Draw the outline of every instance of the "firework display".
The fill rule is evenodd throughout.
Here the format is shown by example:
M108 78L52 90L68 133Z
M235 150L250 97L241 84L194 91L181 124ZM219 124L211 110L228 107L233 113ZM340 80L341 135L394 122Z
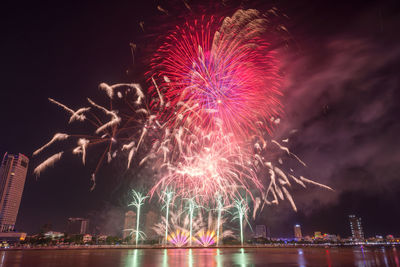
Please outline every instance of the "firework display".
M267 21L255 10L239 10L231 17L225 18L222 22L212 17L188 22L167 37L165 42L158 50L151 63L152 71L150 93L153 97L150 105L160 111L158 118L166 118L170 127L175 128L183 127L191 131L199 127L206 134L214 131L221 131L225 134L233 133L237 138L246 138L268 131L273 127L270 118L279 116L281 112L281 105L278 98L280 94L280 79L278 64L275 53L269 49L270 44L260 38L264 31Z
M241 245L243 246L243 225L245 220L247 220L247 215L249 208L247 204L244 200L245 199L239 199L234 201L235 213L235 215L233 219L237 219L239 220L240 230L240 235Z
M166 204L162 207L166 209L165 224L165 241L169 240L168 239L169 218L169 211L171 203L173 198L174 192L168 189L162 193L162 201Z
M172 235L168 236L168 241L175 246L180 247L184 246L185 245L189 242L189 233L184 231L177 230L176 232L170 234Z
M134 200L131 204L137 208L136 246L140 237L139 224L140 209L146 198L159 198L164 204L165 216L157 231L167 241L177 246L192 245L192 240L202 246L218 245L223 235L220 231L225 211L233 207L240 226L240 238L243 246L243 228L250 209L249 202L253 208L253 216L267 204L276 204L287 199L295 211L297 209L289 188L295 183L305 188L310 184L333 190L329 187L295 174L293 170L287 171L283 167L284 157L273 158L272 150L278 150L286 157L295 160L299 166L305 166L304 162L289 150L285 140L274 140L272 136L273 130L280 122L284 110L280 100L282 80L277 52L265 37L269 19L257 10L237 10L231 17L219 18L203 16L176 27L175 31L169 33L152 58L149 71L145 73L148 89L144 91L138 83L124 83L112 85L101 83L98 88L104 92L110 105L106 106L87 98L88 106L74 110L49 97L50 102L60 107L68 113L67 123L84 123L88 132L79 134L56 133L51 140L34 152L34 156L44 153L53 143L69 140L77 144L70 152L81 157L83 165L87 165L88 149L93 146L104 147L92 174L93 190L96 184L96 174L104 162L112 162L119 154L126 155L126 168L136 168L148 164L154 172L154 182L147 195L133 191ZM204 207L217 212L217 222L210 227L196 226L196 210ZM182 212L186 214L188 227L178 227L171 210L176 199L185 202ZM48 167L59 161L65 151L60 151L46 159L34 169L34 173L38 176Z
M196 242L200 245L204 247L208 247L216 243L216 238L215 233L214 231L206 230L208 231L203 230L197 234Z
M142 193L132 190L132 194L133 200L128 206L135 206L136 208L136 230L131 232L135 234L136 247L138 244L140 235L145 235L145 234L139 231L140 221L140 213L141 207L144 203L145 199L149 197L147 196L143 196Z

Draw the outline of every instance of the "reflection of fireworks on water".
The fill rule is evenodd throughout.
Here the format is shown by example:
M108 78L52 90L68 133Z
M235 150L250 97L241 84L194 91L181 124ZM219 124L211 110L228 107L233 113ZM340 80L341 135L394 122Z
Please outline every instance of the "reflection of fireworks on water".
M305 164L276 140L268 141L268 134L280 121L281 105L278 99L281 80L276 52L270 49L271 45L263 39L268 19L255 10L238 10L232 17L221 20L204 18L186 24L167 37L167 41L159 48L151 64L152 69L148 74L150 86L148 100L139 84L123 84L109 85L101 82L100 88L109 98L109 109L87 98L90 106L74 110L52 99L50 101L64 109L69 114L68 123L86 123L92 126L91 132L77 135L58 133L46 144L33 153L37 155L54 143L65 140L76 140L77 145L71 152L82 157L82 163L86 165L89 148L96 145L105 145L92 175L93 187L95 183L95 175L104 161L110 162L120 153L127 153L127 168L151 162L154 170L160 173L161 177L150 191L150 195L162 195L166 187L176 191L175 197L194 198L199 203L216 203L214 196L218 191L226 205L243 196L249 196L254 202L254 211L266 204L278 204L280 200L287 199L296 211L294 202L289 190L293 182L305 187L307 183L327 187L293 173L287 173L274 162L265 159L271 148L275 146L297 160L301 165ZM33 171L38 175L61 158L63 152L58 152L44 161ZM268 172L268 177L259 177L264 169ZM168 233L168 222L163 232Z

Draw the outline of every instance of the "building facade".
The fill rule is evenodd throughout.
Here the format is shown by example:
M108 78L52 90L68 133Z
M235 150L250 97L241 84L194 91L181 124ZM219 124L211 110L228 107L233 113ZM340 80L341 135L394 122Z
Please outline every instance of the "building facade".
M144 231L147 237L147 239L157 239L158 237L157 233L155 232L153 228L158 221L158 215L154 211L150 211L146 214L146 218Z
M136 223L136 213L132 211L129 211L125 213L124 227L123 232L123 239L124 239L131 235L132 231L135 229Z
M296 240L301 240L302 238L301 226L298 224L297 223L294 227L294 236Z
M255 233L254 237L257 238L266 238L267 236L267 227L264 225L256 225Z
M0 168L0 231L5 232L14 231L15 224L17 217L24 188L28 166L29 160L26 156L20 153L16 155L5 153L2 160Z
M354 215L349 215L350 228L351 228L352 239L355 240L359 241L364 240L364 233L362 228L361 219L361 218Z
M89 228L89 221L88 219L80 218L68 218L67 233L70 234L88 234Z
M316 231L315 233L314 231L314 239L317 240L324 238L323 237L321 232L320 231Z

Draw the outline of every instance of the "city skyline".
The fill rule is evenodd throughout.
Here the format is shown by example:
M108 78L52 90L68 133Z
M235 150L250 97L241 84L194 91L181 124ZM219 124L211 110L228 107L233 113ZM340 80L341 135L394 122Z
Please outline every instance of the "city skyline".
M269 207L255 220L254 225L270 225L273 236L293 236L293 224L300 223L303 233L312 233L317 230L327 233L335 233L345 236L351 236L347 215L354 214L362 218L366 236L393 234L400 235L396 222L400 217L396 204L399 200L400 183L396 176L399 141L395 135L399 130L395 120L400 111L395 102L398 93L393 86L397 80L392 70L397 64L388 59L391 54L378 42L371 47L364 46L358 51L360 39L348 41L344 47L338 47L337 42L344 40L349 22L363 38L368 38L371 33L390 43L396 41L385 30L389 26L388 15L382 18L382 25L372 24L368 33L358 28L357 19L365 20L376 15L377 6L370 2L368 8L350 7L325 7L320 3L313 8L316 15L309 22L297 15L291 7L281 6L291 17L291 23L302 26L304 33L295 28L291 30L301 43L302 51L310 57L296 58L291 67L298 68L289 81L294 84L285 93L288 108L287 123L282 125L285 130L298 129L299 135L293 137L292 149L309 165L304 175L325 183L337 191L330 193L311 186L307 192L295 191L294 196L298 201L298 212L292 212L289 203ZM99 83L126 80L138 81L142 78L134 73L144 71L140 66L130 70L132 75L127 79L126 71L131 65L129 42L136 41L140 44L141 29L127 17L152 17L156 9L150 4L130 15L127 10L135 10L132 5L126 4L112 8L117 14L125 14L109 20L100 19L107 16L110 6L103 4L78 6L65 3L65 9L38 5L32 6L33 10L45 10L45 15L29 25L32 18L31 12L23 11L17 15L18 33L10 32L9 55L5 57L9 75L6 79L6 101L1 105L8 131L2 132L0 152L13 151L31 156L34 150L51 138L48 125L63 131L65 117L63 112L47 102L47 96L62 99L74 108L83 104L73 96L79 94L85 95L100 94L97 89ZM90 172L79 164L78 160L66 154L66 160L36 179L32 174L33 166L30 162L25 189L17 222L17 230L33 233L46 223L51 223L60 231L68 217L91 217L106 231L112 231L124 212L128 197L124 190L130 187L146 187L146 173L122 170L118 165L102 167L99 173L97 188L90 193ZM349 90L331 91L333 81L329 80L326 84L318 83L312 74L302 72L300 67L304 61L309 66L310 72L321 70L328 78L333 73L343 74L338 66L327 64L321 66L311 63L326 55L333 61L334 55L352 56L357 55L365 59L382 59L381 67L389 70L383 77L377 69L361 67L342 58L337 58L339 66L350 65L347 80L336 81ZM318 27L316 22L329 17L329 8L336 8L343 12L344 19ZM378 86L370 76L387 82ZM74 22L64 20L69 17L69 11L75 14ZM135 60L146 62L145 51ZM21 82L20 75L31 81L28 86ZM309 95L305 87L320 88ZM90 37L80 29L88 29ZM319 48L317 40L325 40ZM14 112L15 105L22 109ZM49 20L54 21L53 25L47 25ZM387 15L390 8L383 8ZM32 159L34 165L38 163L37 159ZM86 164L95 164L93 159ZM38 66L35 62L46 63ZM333 41L330 36L338 36ZM134 177L130 182L126 177ZM20 66L25 66L21 73Z

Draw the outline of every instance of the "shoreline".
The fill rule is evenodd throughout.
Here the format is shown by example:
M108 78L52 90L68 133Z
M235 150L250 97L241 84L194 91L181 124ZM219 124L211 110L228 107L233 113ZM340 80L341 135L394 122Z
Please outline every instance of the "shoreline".
M189 247L187 246L183 247L163 246L141 245L136 247L135 245L87 245L65 246L48 246L26 247L20 247L0 248L0 251L21 250L75 250L116 249L237 249L244 248L242 249L253 248L259 249L288 248L321 248L325 249L330 248L351 248L364 247L368 248L383 247L400 247L400 244L343 244L335 245L323 244L301 245L286 245L245 245L247 246L234 245L202 247L196 246Z

